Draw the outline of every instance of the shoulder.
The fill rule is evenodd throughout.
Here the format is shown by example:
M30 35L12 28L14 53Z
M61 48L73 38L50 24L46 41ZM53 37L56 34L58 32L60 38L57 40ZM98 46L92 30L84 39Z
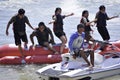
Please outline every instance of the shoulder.
M77 37L78 35L78 33L76 32L72 34L71 37Z
M34 33L38 33L40 31L37 29L32 32Z
M13 16L12 15L12 19L14 19L19 16L16 14Z
M24 17L25 19L29 19L28 18L25 14Z
M46 27L45 30L47 30L49 32L52 30L48 27Z
M81 20L81 22L86 22L87 20L87 18L86 17L82 17Z
M97 17L101 12L99 10L96 14Z

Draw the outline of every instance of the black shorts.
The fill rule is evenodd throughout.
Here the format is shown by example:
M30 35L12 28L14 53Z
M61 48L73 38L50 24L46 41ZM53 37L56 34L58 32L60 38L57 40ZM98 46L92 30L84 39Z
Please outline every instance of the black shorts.
M17 33L14 33L15 44L17 45L21 44L21 39L22 41L27 43L28 41L27 36L25 32L21 33L15 32Z
M45 47L46 47L45 43L48 41L41 41L40 43L39 41L39 45ZM48 42L48 43L49 43L50 42Z
M82 50L77 51L79 52L74 51L75 54L73 54L77 57L81 57L81 52ZM90 55L90 51L88 50L89 51L84 51L84 54L88 57Z
M61 31L57 31L59 32L54 32L57 37L60 38L61 36L65 36L65 32Z
M110 38L108 31L106 27L97 27L98 31L102 37L103 40L109 40Z

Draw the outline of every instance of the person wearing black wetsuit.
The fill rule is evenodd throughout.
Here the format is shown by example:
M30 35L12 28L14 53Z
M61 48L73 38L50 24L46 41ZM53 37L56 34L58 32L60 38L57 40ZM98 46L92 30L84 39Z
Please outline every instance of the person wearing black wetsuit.
M54 54L58 54L58 53L51 45L50 47L49 39L49 35L51 35L52 34L50 29L48 27L47 28L43 22L41 22L38 24L38 28L34 31L32 33L30 36L30 39L32 43L32 44L34 48L34 42L33 37L36 36L37 40L39 45L46 47L52 51L56 53Z
M20 51L20 52L24 58L24 54L22 50L21 43L21 39L24 43L24 47L27 48L28 38L27 40L26 28L26 24L31 28L34 30L34 29L29 22L28 17L23 14L25 14L25 10L23 9L19 9L18 12L18 14L12 17L8 23L7 26L6 31L6 35L10 34L9 33L8 30L10 26L10 24L14 23L13 24L13 31L14 35L15 43L18 47Z
M108 17L107 13L105 11L106 9L104 5L102 5L99 7L99 11L97 13L95 18L98 20L96 22L97 26L96 24L97 28L98 32L99 32L102 37L102 38L104 41L108 41L110 38L109 33L106 27L107 25L106 20L112 19L117 17L119 16Z
M63 53L63 48L64 50L65 45L67 42L67 38L63 28L63 19L66 17L74 15L73 14L73 13L66 15L61 15L62 9L58 7L57 9L56 7L55 13L56 14L52 16L53 20L53 22L52 20L49 24L53 23L53 29L54 33L62 42L60 50L60 53Z

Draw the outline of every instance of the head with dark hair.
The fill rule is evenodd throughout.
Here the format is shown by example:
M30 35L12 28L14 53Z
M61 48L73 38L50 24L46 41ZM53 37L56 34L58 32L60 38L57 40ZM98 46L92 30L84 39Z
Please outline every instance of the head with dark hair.
M104 9L105 11L105 6L103 5L102 4L99 8L99 10L103 10Z
M23 15L21 14L25 14L25 10L21 8L21 9L18 10L18 14Z
M82 28L84 28L84 24L80 23L82 24L79 24L77 25L77 29Z
M78 32L84 32L84 26L85 28L84 24L78 24L77 27Z
M84 10L82 13L82 16L88 15L89 14L88 10Z
M58 6L55 10L55 14L57 14L61 13L62 9L59 7Z
M43 31L46 27L44 23L45 22L40 22L38 25L38 29L41 31Z
M43 26L45 26L44 22L40 22L38 25L38 27Z

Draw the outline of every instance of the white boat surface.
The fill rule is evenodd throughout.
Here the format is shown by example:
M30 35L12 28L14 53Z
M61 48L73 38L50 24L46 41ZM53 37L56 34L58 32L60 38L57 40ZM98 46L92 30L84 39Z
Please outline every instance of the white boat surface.
M96 57L95 60L95 67L94 65L93 69L90 69L84 65L86 65L85 61L84 63L82 58L74 60L75 59L72 59L66 62L66 60L61 61L63 62L52 64L53 65L49 65L38 70L37 72L40 76L41 80L86 80L97 79L106 77L118 74L120 74L120 56L115 56L105 59L100 55L96 53L95 56ZM97 57L98 56L100 57Z
M62 62L49 65L42 68L38 70L37 71L38 75L39 73L40 79L41 80L89 80L93 79L94 80L102 78L107 77L114 75L120 74L120 52L119 48L115 46L112 44L110 44L112 49L109 52L109 50L101 54L101 50L95 50L94 53L94 67L91 69L87 66L85 60L84 62L83 58L79 57L75 59L73 59L73 58L70 54L70 53L63 54L61 55L62 59ZM90 58L88 55L88 59L90 62Z

